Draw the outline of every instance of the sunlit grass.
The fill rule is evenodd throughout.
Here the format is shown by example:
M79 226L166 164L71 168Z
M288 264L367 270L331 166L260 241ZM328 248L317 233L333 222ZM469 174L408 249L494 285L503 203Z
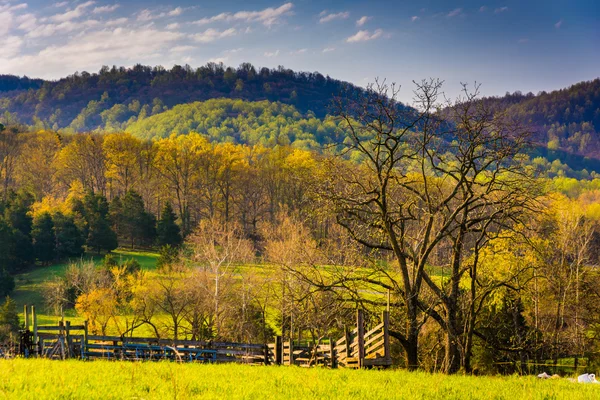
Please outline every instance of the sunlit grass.
M401 370L335 370L316 368L247 366L232 364L209 365L165 363L144 363L97 361L90 362L70 361L32 360L18 359L14 360L0 360L0 397L25 399L229 399L474 399L591 399L600 397L600 385L582 385L563 379L542 381L532 377L494 377L448 376L438 374L412 373Z

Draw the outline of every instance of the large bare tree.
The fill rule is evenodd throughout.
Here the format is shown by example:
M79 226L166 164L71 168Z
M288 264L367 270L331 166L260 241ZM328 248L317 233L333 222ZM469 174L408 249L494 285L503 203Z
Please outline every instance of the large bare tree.
M492 113L476 100L477 92L469 92L465 85L464 96L455 101L442 104L441 81L429 80L416 83L414 108L405 107L396 100L398 92L396 86L378 82L366 91L341 97L337 103L337 113L346 134L343 151L328 159L321 184L317 186L316 196L335 214L338 223L346 229L355 242L371 251L370 258L392 259L390 264L374 262L368 272L352 276L345 274L338 281L332 280L331 285L347 286L348 280L360 280L373 287L391 291L405 319L404 323L394 323L396 328L391 334L403 345L409 369L418 367L419 331L429 317L438 322L446 335L444 371L451 373L458 371L464 358L465 337L472 334L474 324L463 322L473 314L458 305L464 294L461 281L467 273L472 284L471 290L477 291L476 262L465 263L466 258L486 243L494 232L511 226L531 205L530 179L520 157L528 144L529 133L503 116Z

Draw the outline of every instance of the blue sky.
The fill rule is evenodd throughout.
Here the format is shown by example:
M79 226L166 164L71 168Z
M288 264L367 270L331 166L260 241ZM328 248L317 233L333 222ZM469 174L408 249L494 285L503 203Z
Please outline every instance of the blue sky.
M600 0L496 1L489 0L359 1L187 1L124 0L36 1L0 0L0 72L46 78L57 78L79 71L98 71L102 65L130 66L139 63L169 67L176 64L202 65L209 61L221 61L234 67L247 60L257 66L275 67L281 65L297 70L316 71L361 85L380 77L402 84L401 100L411 101L411 80L435 77L445 80L445 91L450 96L456 96L461 82L481 82L483 95L502 95L507 91L535 92L555 89L600 76Z

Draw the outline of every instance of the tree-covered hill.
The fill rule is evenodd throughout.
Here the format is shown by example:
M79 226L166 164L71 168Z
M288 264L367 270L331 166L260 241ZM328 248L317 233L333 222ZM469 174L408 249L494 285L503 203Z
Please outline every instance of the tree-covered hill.
M79 132L108 128L119 128L138 119L159 113L176 105L224 97L254 101L271 100L293 105L302 113L313 112L318 117L325 117L333 97L352 85L317 73L297 72L281 67L274 69L263 68L257 69L247 62L237 68L226 67L221 64L210 63L199 68L175 66L169 70L163 68L137 65L132 68L103 67L98 73L83 72L55 81L30 81L9 76L0 80L0 113L9 112L13 118L24 123L57 130L62 129ZM5 80L7 89L12 91L3 93L2 84Z
M493 97L481 99L495 111L504 111L511 117L531 127L538 135L537 140L549 150L554 151L558 150L573 154L596 157L600 157L600 78L590 81L581 82L567 88L548 92L542 92L536 95L531 93L525 94L517 92L500 97Z
M178 105L167 111L146 118L140 119L127 126L124 130L141 138L164 138L173 133L182 134L197 132L206 135L211 141L244 143L253 145L260 144L270 147L277 145L288 145L293 143L295 147L314 148L323 144L339 142L337 125L330 116L320 120L312 112L301 114L294 106L276 102L263 101L255 102L222 98L187 104Z

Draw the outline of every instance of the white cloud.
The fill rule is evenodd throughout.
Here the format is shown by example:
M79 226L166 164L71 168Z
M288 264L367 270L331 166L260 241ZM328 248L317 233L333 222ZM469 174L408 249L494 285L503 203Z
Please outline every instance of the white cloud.
M153 14L152 10L146 9L141 10L137 15L137 20L142 22L146 22L166 17L173 17L181 15L183 13L183 9L180 7L176 8L166 12L161 12L157 14Z
M372 34L370 31L366 30L362 30L358 31L355 35L351 36L346 39L346 42L350 43L370 41L378 38L382 36L383 32L381 29L377 29Z
M175 30L179 28L180 26L180 24L178 23L172 23L170 24L169 24L165 27L169 30Z
M563 24L563 20L562 19L560 20L554 24L555 28L559 29L562 25Z
M454 17L460 15L462 12L462 8L457 8L451 11L447 14L447 17Z
M34 14L27 13L29 14L24 14L17 17L16 21L18 25L18 29L25 31L29 31L35 28L37 23L37 19Z
M182 14L183 10L181 7L178 7L174 9L167 13L167 15L172 17L174 16L178 16Z
M13 14L7 11L3 12L0 11L0 37L4 36L5 35L10 31L12 24L13 18Z
M94 8L93 11L94 14L107 13L113 12L114 11L120 7L120 5L119 4L115 4L113 5L109 5L97 7Z
M16 18L13 12L27 8L27 4L24 3L12 6L9 2L8 4L0 5L0 37L7 35L13 26L13 24ZM18 23L20 21L15 21Z
M108 27L116 26L125 24L126 23L130 20L129 19L125 17L121 17L121 18L112 19L105 22L103 24Z
M232 22L237 21L254 22L258 22L268 27L279 23L281 18L287 15L290 15L293 7L293 3L286 3L277 8L269 8L259 11L239 11L235 13L223 13L207 18L203 18L194 22L195 24L202 25L215 22Z
M305 48L301 48L303 49L299 49L295 51L291 51L290 54L291 55L299 55L303 54L307 52L307 49Z
M333 13L326 15L321 17L319 21L320 23L324 23L332 21L338 19L346 19L349 17L350 13L346 11L345 12Z
M182 46L176 46L170 49L169 51L172 53L182 53L192 51L197 49L196 47L192 46L184 45L180 45Z
M412 22L414 22L418 20L420 18L417 16L412 16L411 19Z
M118 29L97 31L72 38L66 44L50 46L34 54L11 57L0 54L0 72L13 73L18 70L20 74L45 78L56 78L65 74L65 65L70 72L86 70L90 71L97 70L103 65L125 65L135 63L146 63L150 64L159 62L157 55L182 39L183 35L179 33L146 28L140 29Z
M360 27L364 25L367 21L371 19L373 17L366 16L362 16L361 18L356 21L356 26Z
M482 6L479 8L479 12L484 12L488 9L487 8L486 6Z
M65 13L53 15L48 19L54 22L64 22L79 18L85 14L86 9L90 7L96 3L93 1L88 1L79 5L75 8L71 10L66 11Z
M274 51L276 52L266 52L265 51L264 56L269 58L276 57L279 55L280 51L278 50Z
M504 12L508 10L508 7L504 6L502 7L496 8L494 11L495 14L498 14Z
M23 41L20 37L16 36L8 36L4 37L0 37L0 57L7 57L5 58L13 57L19 54L21 48L23 43Z
M53 4L53 7L60 8L67 6L69 3L69 1L65 1L61 2L58 2Z
M322 51L322 53L326 53L335 51L337 49L330 47L326 47L328 48L324 48Z
M100 25L100 22L96 20L87 20L79 22L67 21L56 24L43 24L37 25L26 34L27 37L31 38L50 37L59 34L64 34L76 31L80 31Z
M215 29L209 28L203 32L195 34L190 37L197 42L206 43L212 42L219 39L236 35L237 32L235 28L230 28L224 31L220 31Z

